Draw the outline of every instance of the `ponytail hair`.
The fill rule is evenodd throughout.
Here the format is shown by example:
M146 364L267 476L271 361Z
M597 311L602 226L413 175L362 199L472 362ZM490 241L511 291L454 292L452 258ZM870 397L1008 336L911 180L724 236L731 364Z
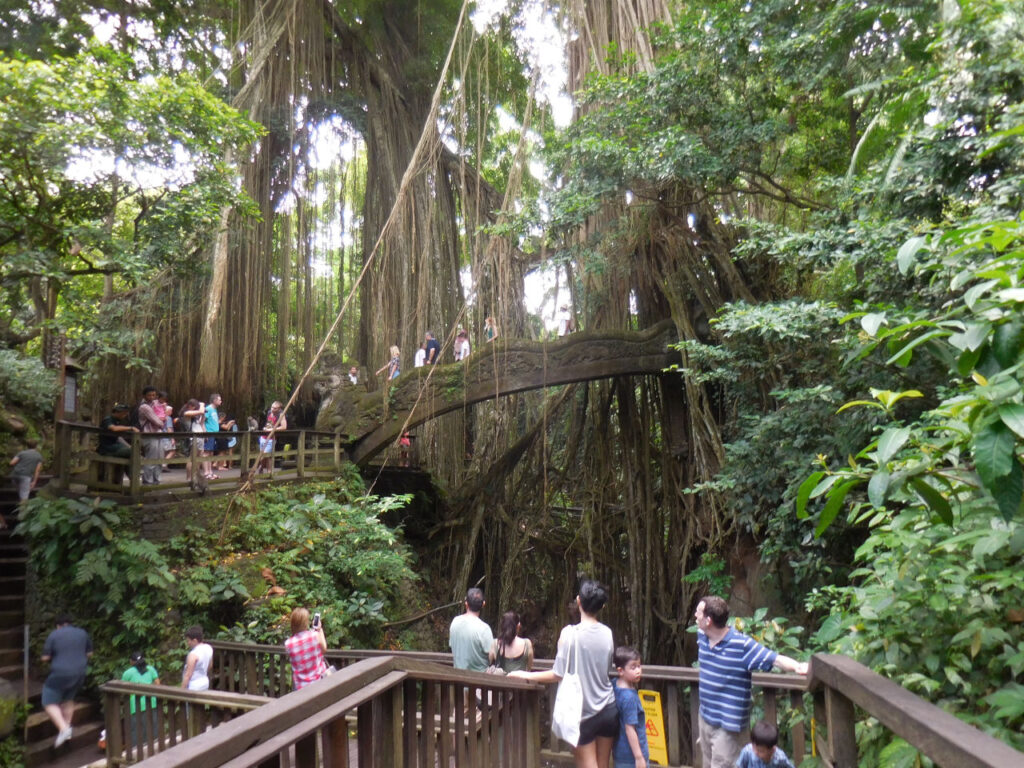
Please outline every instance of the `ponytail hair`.
M508 611L502 615L499 625L498 642L501 655L504 655L504 650L513 643L517 635L520 622L520 617L518 613L514 611Z

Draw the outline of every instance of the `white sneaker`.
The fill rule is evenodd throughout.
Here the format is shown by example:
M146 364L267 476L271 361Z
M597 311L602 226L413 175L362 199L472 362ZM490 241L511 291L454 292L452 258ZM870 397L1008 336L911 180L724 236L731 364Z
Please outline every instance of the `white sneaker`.
M72 727L69 726L60 731L55 741L54 746L59 747L72 738Z

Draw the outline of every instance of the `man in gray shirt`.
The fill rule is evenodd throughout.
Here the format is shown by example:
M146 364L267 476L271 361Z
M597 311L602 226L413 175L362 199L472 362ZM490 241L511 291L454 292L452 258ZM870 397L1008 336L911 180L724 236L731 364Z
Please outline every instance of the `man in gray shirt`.
M62 614L56 619L57 627L47 638L44 644L42 660L51 664L51 671L44 684L42 692L43 707L58 731L54 746L59 747L72 737L72 723L75 695L85 680L88 659L92 653L91 639L86 631L72 625L70 615Z
M493 642L493 637L490 627L480 619L480 613L485 603L482 590L476 587L468 589L464 603L464 613L453 619L450 628L449 644L453 655L453 666L457 669L464 669L485 672L489 664L488 653Z
M25 440L27 448L19 453L10 461L12 481L17 489L19 500L24 501L28 499L32 488L36 486L43 460L42 456L37 449L38 441L32 438ZM5 526L2 516L0 518L0 528Z

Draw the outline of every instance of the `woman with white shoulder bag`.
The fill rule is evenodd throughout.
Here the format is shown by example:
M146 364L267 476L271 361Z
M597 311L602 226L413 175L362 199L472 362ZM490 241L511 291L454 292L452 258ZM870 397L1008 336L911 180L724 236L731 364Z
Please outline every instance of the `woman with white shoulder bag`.
M509 676L545 683L559 682L559 686L552 714L552 730L555 735L573 746L576 768L608 768L614 739L618 732L618 716L612 681L614 644L611 629L597 620L597 614L607 601L607 589L595 580L583 579L576 599L581 613L579 624L566 626L560 634L556 656L552 669L543 671L514 671Z

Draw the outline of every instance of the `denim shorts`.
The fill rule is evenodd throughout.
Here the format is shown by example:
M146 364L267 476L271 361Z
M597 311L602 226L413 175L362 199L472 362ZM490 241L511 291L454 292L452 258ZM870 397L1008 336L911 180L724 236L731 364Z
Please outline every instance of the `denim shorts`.
M42 691L42 703L44 707L53 704L60 704L61 702L73 700L78 691L83 684L85 679L84 675L67 675L51 673L44 683Z

